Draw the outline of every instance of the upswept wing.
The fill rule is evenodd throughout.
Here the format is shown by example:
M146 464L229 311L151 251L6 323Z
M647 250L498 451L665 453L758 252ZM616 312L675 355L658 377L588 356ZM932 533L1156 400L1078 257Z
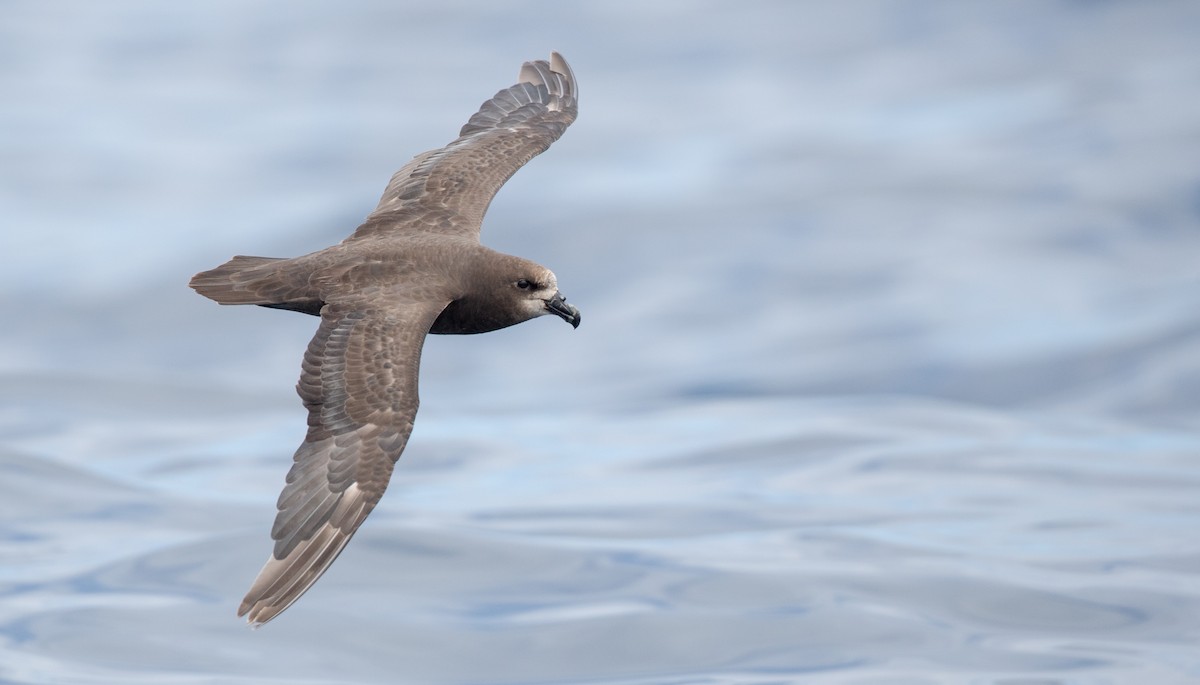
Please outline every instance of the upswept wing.
M525 163L548 148L576 118L578 86L569 66L559 53L553 52L549 60L527 62L522 66L517 83L486 101L461 130L458 138L445 147L419 154L393 176L377 207L349 239L355 239L383 234L393 230L419 231L426 230L478 239L484 213L499 188Z
M385 492L394 465L406 445L418 406L418 371L420 355L426 333L446 303L416 302L379 305L360 300L328 303L321 312L321 323L305 354L298 391L309 412L309 431L298 451L278 502L278 512L272 532L275 549L241 604L238 614L257 626L267 622L291 605L326 571Z

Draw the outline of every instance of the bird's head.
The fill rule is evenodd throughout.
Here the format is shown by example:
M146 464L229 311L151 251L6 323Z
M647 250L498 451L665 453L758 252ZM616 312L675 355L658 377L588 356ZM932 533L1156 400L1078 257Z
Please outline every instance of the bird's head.
M576 328L580 325L581 315L577 308L567 303L565 298L559 290L555 274L547 268L522 259L517 267L506 274L506 281L502 287L508 290L508 297L530 318L551 314L558 316Z

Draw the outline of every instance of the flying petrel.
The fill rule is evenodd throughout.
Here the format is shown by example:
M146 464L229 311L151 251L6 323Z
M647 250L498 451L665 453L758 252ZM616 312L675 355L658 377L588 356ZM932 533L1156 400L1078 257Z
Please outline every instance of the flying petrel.
M320 316L320 325L305 354L297 390L309 413L307 437L295 453L272 530L274 550L241 604L237 613L256 626L266 623L290 606L327 570L380 499L411 432L418 405L418 362L426 334L472 334L492 331L551 313L578 327L581 313L560 294L554 272L533 262L490 250L478 242L482 219L496 191L525 163L548 148L576 118L578 86L569 65L557 52L548 59L523 63L517 83L484 102L448 146L419 154L393 176L376 208L349 238L336 245L296 258L235 257L222 265L194 276L189 286L219 304L251 304Z

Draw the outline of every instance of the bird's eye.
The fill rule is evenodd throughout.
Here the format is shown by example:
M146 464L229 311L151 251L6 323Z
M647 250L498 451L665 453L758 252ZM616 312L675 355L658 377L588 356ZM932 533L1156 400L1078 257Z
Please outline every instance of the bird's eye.
M526 279L521 279L516 282L516 285L519 289L526 290L530 289L532 287L532 283Z

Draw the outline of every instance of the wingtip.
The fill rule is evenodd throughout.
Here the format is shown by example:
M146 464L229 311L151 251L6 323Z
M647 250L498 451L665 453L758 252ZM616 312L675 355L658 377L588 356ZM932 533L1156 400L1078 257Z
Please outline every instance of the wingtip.
M251 602L248 595L241 603L237 611L238 618L245 618L246 623L250 629L257 630L270 620L270 617L260 621L258 614L261 613L255 607L255 603Z
M518 82L523 83L528 83L537 85L542 83L542 79L535 66L531 61L523 63L518 75Z
M563 56L558 51L552 51L550 57L550 66L552 71L562 74L567 77L569 81L574 81L574 77L571 68Z
M549 61L528 61L522 64L518 77L519 82L535 84L547 84L545 73L539 69L539 63L543 70L548 66L549 72L562 76L571 92L576 89L576 81L572 70L565 58L558 51L551 51Z
M291 602L282 607L273 606L262 602L250 603L244 600L237 613L239 618L244 617L246 623L250 629L257 630L279 615L284 610L290 606Z

